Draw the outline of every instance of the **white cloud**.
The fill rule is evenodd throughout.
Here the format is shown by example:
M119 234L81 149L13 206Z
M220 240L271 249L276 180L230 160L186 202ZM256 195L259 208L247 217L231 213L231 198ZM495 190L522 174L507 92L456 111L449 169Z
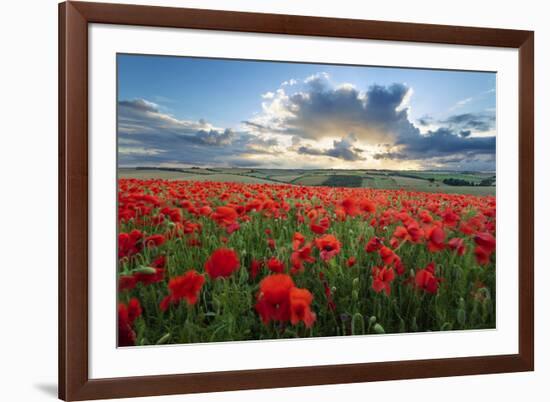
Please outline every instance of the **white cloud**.
M166 151L163 151L165 150L150 148L138 147L130 147L124 146L120 147L119 145L118 149L118 153L122 155L134 155L147 156L158 155Z
M304 81L307 85L308 84L318 80L327 80L327 82L330 78L329 74L325 72L321 72L317 73L307 77Z
M300 82L299 81L295 79L291 79L286 81L285 81L280 85L283 86L291 86L296 85Z
M453 111L457 109L461 108L474 100L474 97L470 97L457 101L450 109L449 107L449 111Z

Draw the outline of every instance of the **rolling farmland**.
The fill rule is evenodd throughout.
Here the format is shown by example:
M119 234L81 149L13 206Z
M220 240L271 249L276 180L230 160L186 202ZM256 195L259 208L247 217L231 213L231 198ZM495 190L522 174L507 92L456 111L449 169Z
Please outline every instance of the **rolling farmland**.
M495 195L495 184L494 173L476 172L420 171L359 170L343 170L329 169L309 170L275 169L223 168L187 168L183 169L143 168L119 168L119 178L154 179L197 181L228 182L256 184L289 184L305 186L346 187L416 191L434 193L466 194L479 195ZM468 182L474 185L453 185L445 184L451 180ZM479 185L483 183L491 183L491 185Z

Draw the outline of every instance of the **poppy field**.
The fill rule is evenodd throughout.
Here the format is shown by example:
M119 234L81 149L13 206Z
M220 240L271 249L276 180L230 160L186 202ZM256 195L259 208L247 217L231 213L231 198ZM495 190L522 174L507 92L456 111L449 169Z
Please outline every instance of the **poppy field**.
M417 332L495 328L496 266L495 261L496 197L363 188L320 187L285 184L266 184L126 178L118 181L118 346L129 346Z

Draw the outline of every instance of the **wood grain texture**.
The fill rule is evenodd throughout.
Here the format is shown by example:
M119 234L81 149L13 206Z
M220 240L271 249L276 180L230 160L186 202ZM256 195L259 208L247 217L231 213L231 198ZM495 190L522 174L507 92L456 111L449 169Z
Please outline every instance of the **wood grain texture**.
M61 41L59 51L60 78L59 109L60 120L59 131L59 243L60 250L59 259L59 389L60 395L68 399L77 394L88 381L88 256L88 109L87 98L88 94L87 47L88 38L86 20L70 3L60 4Z
M76 400L283 387L510 372L534 370L534 72L534 33L527 31L404 23L234 12L95 3L66 2L59 5L59 398L66 400ZM519 204L519 338L519 354L508 355L288 368L121 378L90 380L88 374L88 72L88 23L98 23L299 35L503 47L519 49Z
M519 259L518 263L519 271L519 354L532 371L534 368L534 33L533 32L519 48L519 231Z
M383 40L406 41L504 47L519 47L529 35L528 31L466 27L429 24L405 23L365 20L327 18L319 17L210 10L149 6L131 6L119 4L103 4L83 2L73 2L76 8L84 14L89 22L103 23L107 21L112 24L217 30L264 33Z

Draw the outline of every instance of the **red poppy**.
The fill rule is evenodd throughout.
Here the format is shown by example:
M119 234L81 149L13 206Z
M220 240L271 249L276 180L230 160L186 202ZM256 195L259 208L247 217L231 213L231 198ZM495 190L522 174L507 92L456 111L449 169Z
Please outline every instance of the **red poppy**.
M129 321L133 323L142 313L142 309L139 301L137 298L133 298L129 300L127 310L128 308L128 315Z
M183 222L182 221L182 214L180 209L178 208L163 208L161 211L162 214L169 216L172 222L177 223Z
M435 265L432 261L426 268L420 270L416 273L415 280L416 286L420 289L424 290L428 293L434 294L438 292L439 283L442 279L435 277Z
M423 210L419 215L420 218L423 223L428 224L434 221L433 220L433 219L429 212L425 210Z
M320 272L319 275L320 279L323 281L323 285L325 294L327 301L327 306L331 311L335 311L336 307L336 305L334 302L331 289L328 283L324 278L323 272Z
M141 231L135 229L128 233L120 233L118 243L118 254L119 258L125 257L129 257L140 252L143 246L142 242L143 240L143 235Z
M430 252L437 252L443 250L445 247L445 233L441 227L437 226L432 226L427 232L428 248Z
M268 324L271 320L280 321L288 321L290 318L290 290L294 287L294 283L291 277L286 274L274 274L266 277L260 282L260 290L257 297L256 310L259 313L264 324Z
M201 240L196 238L189 238L187 241L187 245L191 247L200 247L202 244Z
M223 248L215 250L207 261L205 265L205 270L210 277L214 279L220 277L228 277L239 268L240 265L238 257L235 251L231 249Z
M372 237L368 242L365 248L366 252L370 253L378 250L383 246L383 243L381 239L377 237Z
M292 244L293 250L297 250L298 249L304 244L305 240L305 238L301 233L297 232L295 234L294 232Z
M349 267L353 267L356 263L356 257L352 256L348 258L347 262L347 266Z
M202 231L202 225L199 223L197 223L188 221L186 222L185 222L183 226L183 230L184 234L191 234L196 232L199 233Z
M315 239L315 243L316 247L320 250L320 255L322 260L327 261L339 253L341 248L341 244L338 240L334 235L326 235L319 238Z
M232 224L238 217L238 213L234 208L227 206L221 206L216 208L215 212L210 217L219 224L225 226Z
M240 229L240 225L238 222L234 222L226 226L226 232L229 234L231 234L236 231Z
M189 305L193 305L197 302L200 291L205 281L204 275L199 274L194 270L188 270L185 274L171 279L169 282L168 286L170 293L168 297L169 303L165 301L161 305L161 309L166 310L169 304L177 304L184 298Z
M155 234L155 235L148 236L145 241L145 244L149 247L157 247L161 245L165 242L165 238L163 235L159 234Z
M268 260L267 265L268 269L273 272L276 273L280 273L284 272L285 268L284 264L279 260L275 257L273 257Z
M403 226L397 226L393 234L394 237L404 240L408 238L408 234L407 229Z
M209 206L204 206L199 209L199 214L203 216L209 216L212 212L212 208Z
M118 346L134 346L136 343L136 334L132 326L135 320L143 313L139 302L136 298L132 298L127 305L120 303L118 307Z
M289 296L290 298L290 320L293 325L297 325L300 321L304 323L306 327L310 328L316 320L316 315L311 310L311 304L313 300L313 295L306 289L300 289L295 287L290 290Z
M491 253L489 252L484 248L480 246L476 246L474 250L474 254L479 265L485 265L489 264L490 260Z
M399 261L400 261L400 259L394 251L389 248L385 246L384 246L380 248L379 253L379 254L383 261L385 265L391 265Z
M448 247L453 250L460 256L464 255L465 251L464 239L462 238L451 238L448 243Z
M162 255L161 255L151 262L150 266L156 268L164 268L166 263L166 256Z
M118 283L118 287L119 291L122 291L134 289L137 283L136 278L132 275L123 275L119 277Z
M263 261L254 259L251 261L250 268L250 274L253 280L254 280L263 266L264 265Z
M376 210L376 206L374 202L370 200L366 199L363 199L360 203L360 208L365 212L370 213L374 213Z
M445 211L442 215L444 225L449 226L456 226L456 225L460 218L452 209L449 208L445 210Z
M496 241L494 237L489 233L477 232L474 236L474 240L477 245L485 250L489 254L495 251L496 245Z
M424 231L420 228L418 223L414 220L407 224L406 228L408 236L408 240L409 240L414 243L418 243L422 239L424 235Z
M374 291L378 293L384 291L388 297L391 292L391 282L394 280L395 276L394 270L390 267L376 267L376 266L372 268L371 273L373 278L372 287Z
M330 220L326 217L320 219L318 223L314 223L310 224L310 228L314 233L319 234L323 234L329 229L330 225Z
M359 212L359 208L356 200L352 197L348 197L342 201L341 205L346 214L350 216L354 216L358 214Z
M405 267L400 258L398 256L398 259L394 262L394 266L395 270L398 275L403 275L405 272Z
M336 209L335 207L334 213L337 219L338 220L342 222L346 220L347 219L347 215L345 210L343 208L339 207L337 207Z
M295 251L291 255L291 260L292 268L291 273L295 273L303 270L304 266L302 265L306 262L311 263L315 262L315 258L311 256L312 247L310 243L301 248Z

